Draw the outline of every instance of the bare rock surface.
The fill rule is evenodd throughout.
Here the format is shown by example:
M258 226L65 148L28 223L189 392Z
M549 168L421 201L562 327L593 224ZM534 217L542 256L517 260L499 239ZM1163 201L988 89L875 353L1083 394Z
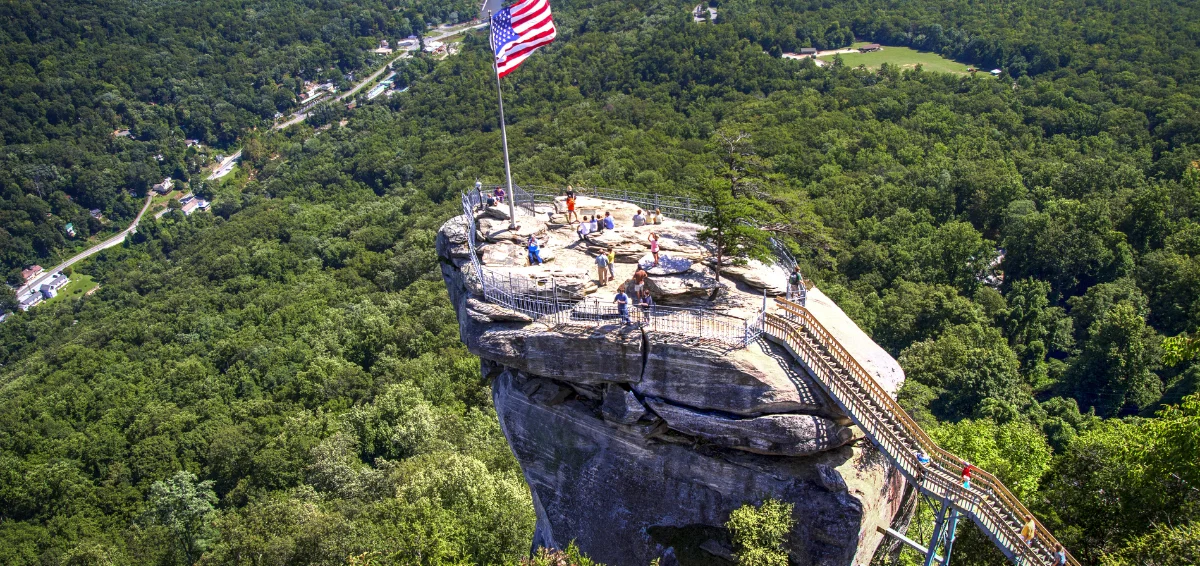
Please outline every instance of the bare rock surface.
M873 376L881 387L894 397L905 380L904 371L896 360L861 330L836 304L817 288L811 288L807 294L806 307L854 358L865 369Z
M646 408L637 398L632 391L627 390L616 384L609 384L605 389L603 398L602 411L604 418L613 422L625 425L630 425L635 423L647 414Z
M767 455L802 456L815 454L843 446L856 437L851 430L819 416L796 414L777 414L745 418L734 418L714 412L702 412L674 405L657 398L647 398L648 407L666 421L669 427L683 433L692 435L721 446Z
M666 277L648 277L646 281L646 288L650 290L657 303L666 305L679 304L690 304L695 300L709 297L718 286L718 282L710 269L700 264L692 264L688 270L674 276Z
M599 419L585 402L570 399L553 405L541 403L523 393L519 375L504 370L492 383L493 399L502 428L530 486L538 519L534 546L564 547L573 540L595 560L609 564L643 565L663 555L666 546L649 534L657 527L688 528L703 526L721 529L734 509L768 496L794 504L795 525L788 538L792 564L843 566L866 563L881 539L875 528L889 525L903 502L904 480L870 447L845 446L806 457L765 456L734 450L718 454L695 449L688 444L660 441Z
M765 290L769 296L778 296L786 294L788 272L779 265L768 265L752 259L747 261L745 265L730 265L722 268L722 274L738 280L759 291Z
M660 253L660 258L659 265L654 266L654 259L652 254L647 254L638 260L639 267L646 271L649 275L660 276L674 275L688 272L693 267L694 261L684 257L678 257Z
M869 562L882 537L875 527L902 522L912 502L901 476L869 444L853 442L858 431L787 350L764 339L738 348L702 337L669 333L672 324L690 324L687 312L660 325L636 315L634 324L592 314L596 306L610 306L620 282L628 281L647 254L649 233L660 235L662 267L651 270L645 286L659 304L697 306L721 313L725 330L757 315L766 294L782 293L786 277L781 268L750 262L721 283L722 293L709 300L718 285L695 225L669 220L659 226L631 227L637 206L582 197L576 205L581 214L611 213L618 226L582 242L571 225L547 207L537 215L518 207L518 230L508 231L508 221L487 211L476 213L483 279L469 259L467 217L450 219L436 237L442 272L467 348L481 358L481 373L492 381L493 398L501 426L531 489L537 517L534 545L562 547L574 539L593 558L612 565L643 564L664 556L666 546L654 536L661 529L709 529L695 540L721 555L710 534L720 532L732 509L772 496L795 504L796 524L789 549L792 564L850 565ZM807 307L891 393L904 381L900 367L819 290L811 289ZM483 282L493 293L522 288L525 313L483 299ZM611 248L616 256L613 282L599 286L595 258ZM532 235L538 239L546 265L529 266L524 243Z

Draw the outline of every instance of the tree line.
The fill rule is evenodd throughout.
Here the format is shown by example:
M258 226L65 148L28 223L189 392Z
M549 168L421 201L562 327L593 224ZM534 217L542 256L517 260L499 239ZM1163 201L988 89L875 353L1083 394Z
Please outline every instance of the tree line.
M786 20L778 8L752 3L722 5L728 23L693 24L688 2L555 1L560 39L504 81L514 175L519 184L617 187L672 194L723 189L789 244L807 274L904 366L908 376L900 401L944 447L997 474L1085 562L1183 564L1196 539L1200 367L1193 361L1164 364L1160 340L1198 327L1200 153L1189 140L1196 83L1171 78L1194 73L1194 44L1163 71L1152 52L1126 49L1123 59L1072 58L1055 70L1004 82L886 66L877 70L770 58L739 22L756 21L764 30ZM268 563L511 563L528 551L533 517L526 490L496 424L478 367L462 348L431 247L438 224L457 212L457 191L503 176L487 37L466 37L461 55L441 61L419 60L404 69L409 92L366 104L319 132L308 126L246 134L254 176L204 188L216 199L215 216L170 214L145 224L131 244L101 253L94 267L103 288L83 301L51 305L0 324L0 471L0 562L54 562L99 555L115 563L239 563L255 556ZM979 534L964 526L954 560L993 565L1002 559ZM1114 18L1110 49L1141 42L1145 21ZM984 37L1033 43L1054 20L1030 6L1038 24ZM744 132L746 145L731 162L720 140ZM979 21L996 7L964 4L960 21ZM1077 4L1085 13L1119 15L1128 5ZM741 189L722 180L733 167L743 171ZM888 18L905 8L870 4ZM818 22L821 7L796 12Z

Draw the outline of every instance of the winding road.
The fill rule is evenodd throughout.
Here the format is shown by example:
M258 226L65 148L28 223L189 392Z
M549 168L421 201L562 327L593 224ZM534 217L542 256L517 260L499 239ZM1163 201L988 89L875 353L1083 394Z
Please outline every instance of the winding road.
M153 193L149 193L144 205L132 223L123 231L97 244L61 263L50 270L45 271L40 275L17 290L17 298L25 296L31 289L36 289L42 284L64 269L102 250L121 244L129 234L133 233L141 219L150 206L153 198Z
M347 91L336 97L334 101L341 101L353 95L369 85L373 84L382 74L389 70L390 64L411 56L411 51L405 50L379 69ZM488 22L485 22L459 29L446 29L423 38L425 42L438 41L474 30L488 27ZM276 130L281 130L303 121L308 117L308 113L295 113L289 119L274 126Z

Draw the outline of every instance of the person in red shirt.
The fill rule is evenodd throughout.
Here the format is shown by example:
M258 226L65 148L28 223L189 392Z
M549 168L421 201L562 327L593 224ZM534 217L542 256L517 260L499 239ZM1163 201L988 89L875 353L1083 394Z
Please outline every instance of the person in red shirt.
M975 469L969 462L964 460L963 462L964 466L962 470L962 479L966 480L970 479L972 474Z
M574 218L574 221L580 221L575 209L576 201L573 193L569 193L566 199L567 213L567 217L568 223L573 223L572 218Z

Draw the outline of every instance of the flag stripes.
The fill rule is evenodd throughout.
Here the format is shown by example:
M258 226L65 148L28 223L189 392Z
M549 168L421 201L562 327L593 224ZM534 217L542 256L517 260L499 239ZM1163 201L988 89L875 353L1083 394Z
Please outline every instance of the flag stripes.
M491 44L496 60L498 77L503 77L517 68L534 50L555 40L557 33L552 17L548 0L521 0L493 15L491 23Z

